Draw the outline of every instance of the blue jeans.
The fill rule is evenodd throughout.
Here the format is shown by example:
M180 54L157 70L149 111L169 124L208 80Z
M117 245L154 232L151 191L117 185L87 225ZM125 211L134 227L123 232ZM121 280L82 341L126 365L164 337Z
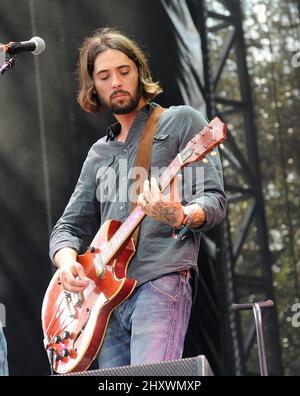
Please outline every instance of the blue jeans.
M8 372L7 355L7 347L5 337L2 329L1 322L0 323L0 376L8 376Z
M107 368L133 364L151 363L182 358L184 340L187 329L192 303L192 292L191 281L179 273L172 273L146 283L138 287L131 297L114 310L111 316L104 340L98 358L99 368Z

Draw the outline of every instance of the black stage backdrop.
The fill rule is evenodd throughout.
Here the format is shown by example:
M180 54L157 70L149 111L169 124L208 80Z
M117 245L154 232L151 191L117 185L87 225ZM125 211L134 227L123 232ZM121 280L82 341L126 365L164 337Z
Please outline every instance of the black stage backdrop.
M20 54L14 69L6 73L0 80L0 217L0 302L6 306L6 326L4 330L8 345L10 375L44 375L49 373L47 358L43 348L40 314L43 296L53 272L53 267L48 256L48 239L50 231L62 212L76 183L83 161L90 146L105 134L105 127L113 121L110 115L100 116L89 115L82 111L76 101L77 84L76 67L79 47L84 38L96 28L107 26L117 27L144 45L151 58L150 64L155 79L160 81L166 90L157 101L164 106L184 103L176 82L179 71L179 62L173 28L160 0L104 0L100 1L82 0L78 1L64 0L1 0L0 5L0 39L2 43L27 40L36 35L43 37L47 46L45 52L37 57L27 54ZM192 330L193 338L187 340L187 355L193 356L202 351L200 334ZM201 319L197 314L191 322L198 325Z

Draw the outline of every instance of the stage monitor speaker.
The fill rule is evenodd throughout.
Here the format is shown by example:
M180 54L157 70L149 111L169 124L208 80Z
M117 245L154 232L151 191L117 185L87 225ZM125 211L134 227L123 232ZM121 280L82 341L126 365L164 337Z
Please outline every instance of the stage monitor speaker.
M126 366L104 369L92 370L88 370L84 372L76 372L64 374L62 376L135 376L156 376L154 377L163 376L213 376L213 374L209 364L205 356L200 355L196 357L175 360L156 363Z

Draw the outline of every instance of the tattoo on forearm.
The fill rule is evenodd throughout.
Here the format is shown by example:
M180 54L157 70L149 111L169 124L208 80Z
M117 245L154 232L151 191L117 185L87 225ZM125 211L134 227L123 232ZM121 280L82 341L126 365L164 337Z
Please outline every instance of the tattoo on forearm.
M180 204L174 206L174 204L166 203L159 203L161 204L153 205L152 208L150 215L157 220L170 225L173 226L179 225L181 221L182 221L181 216L183 216L183 212Z
M184 217L183 209L180 203L160 202L151 204L153 205L146 207L146 213L154 219L169 225L173 227L178 227L181 223ZM201 207L197 204L193 204L188 206L191 214L192 219L192 223L190 225L191 228L195 228L200 226L204 224L206 219L205 213Z
M174 211L174 208L166 207L162 208L159 209L158 215L162 222L166 223L170 225L174 225L176 223L177 219L178 213Z

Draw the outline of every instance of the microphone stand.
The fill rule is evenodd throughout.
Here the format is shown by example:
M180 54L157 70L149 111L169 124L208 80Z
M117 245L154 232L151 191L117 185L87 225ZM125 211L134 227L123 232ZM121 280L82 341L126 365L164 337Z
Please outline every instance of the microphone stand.
M12 56L10 59L6 60L0 68L0 76L2 76L6 71L11 69L15 64L17 60L16 57L17 56Z
M267 300L265 301L252 303L238 304L231 304L231 311L246 310L253 309L254 318L256 329L257 340L260 369L261 376L268 376L268 375L265 346L264 341L262 322L261 308L268 308L273 306L274 302L271 300Z

